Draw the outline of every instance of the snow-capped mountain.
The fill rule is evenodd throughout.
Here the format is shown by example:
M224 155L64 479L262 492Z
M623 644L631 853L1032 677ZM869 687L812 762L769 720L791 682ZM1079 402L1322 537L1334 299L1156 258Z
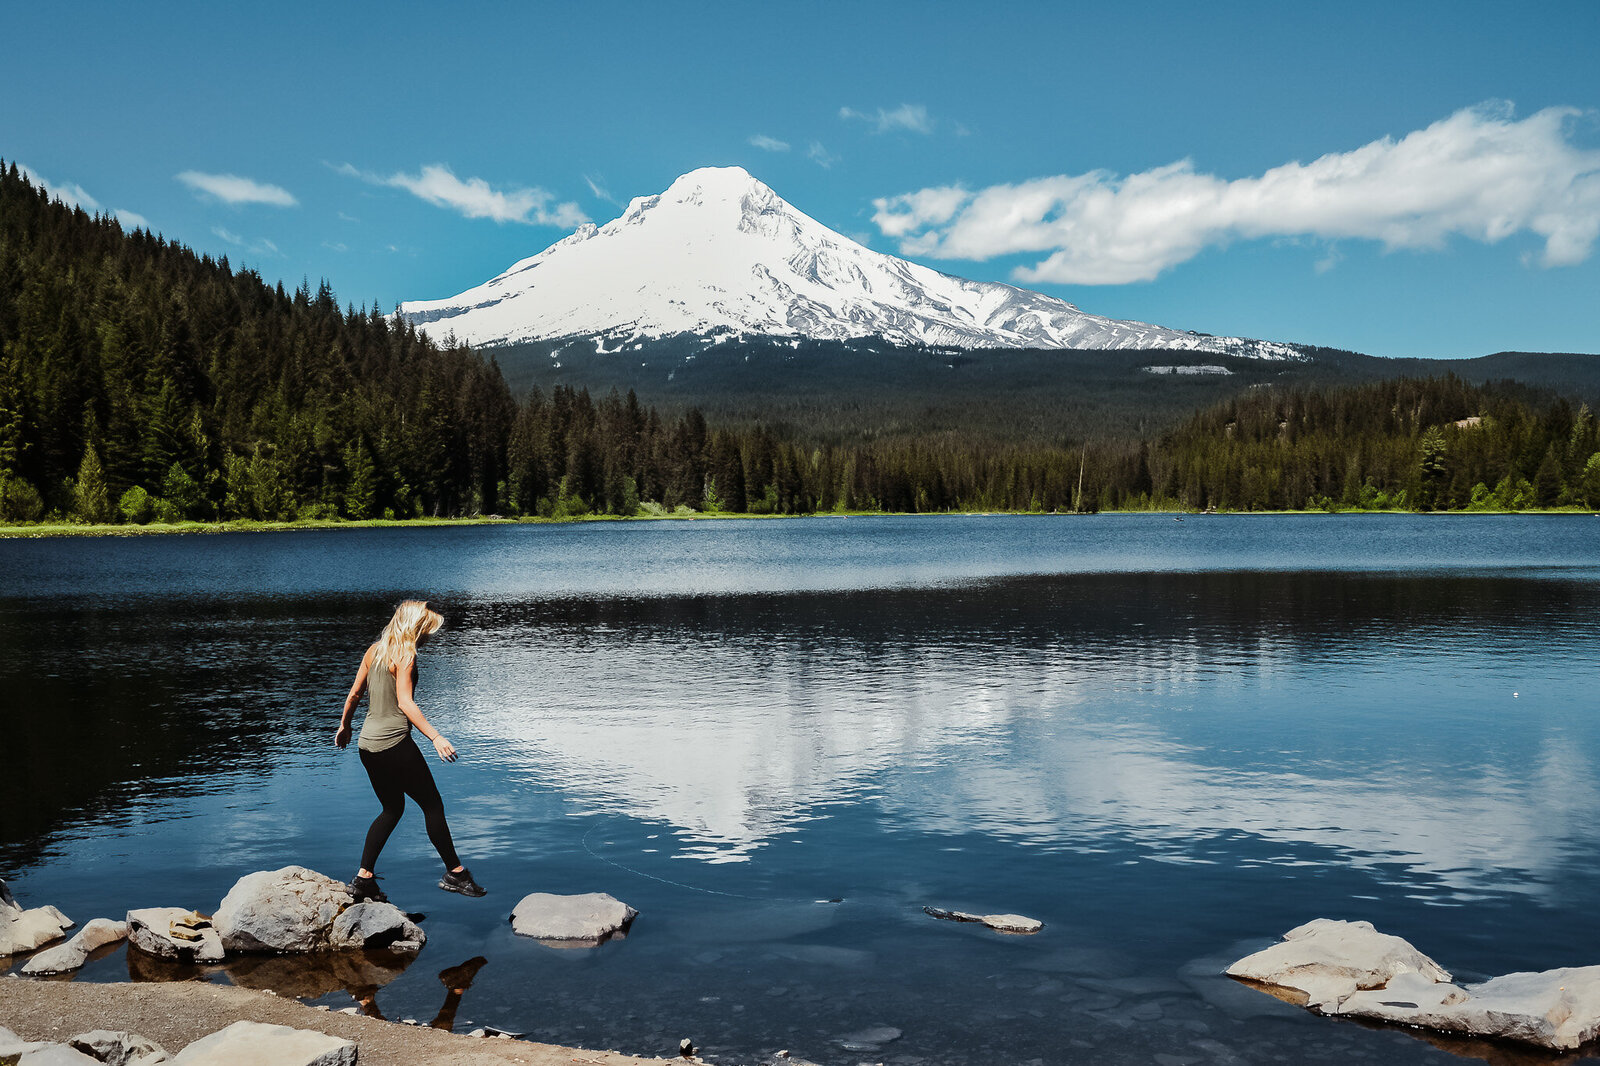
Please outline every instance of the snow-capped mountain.
M663 194L634 199L621 216L602 226L588 225L487 282L447 300L403 302L398 313L437 339L450 334L477 347L591 335L623 342L681 334L765 336L829 340L880 337L893 343L982 348L1176 349L1277 359L1302 357L1292 345L1195 334L1084 313L1071 303L1014 286L961 279L870 249L833 231L796 209L740 167L700 168L678 178Z

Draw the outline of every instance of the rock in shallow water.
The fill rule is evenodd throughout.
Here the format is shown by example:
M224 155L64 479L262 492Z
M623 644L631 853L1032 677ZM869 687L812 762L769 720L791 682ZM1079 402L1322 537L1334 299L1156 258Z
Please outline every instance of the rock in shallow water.
M383 949L411 953L419 952L426 940L426 934L395 906L389 903L363 902L347 907L333 922L328 935L328 946L336 950L347 949Z
M1377 932L1369 923L1319 919L1290 931L1281 943L1242 959L1228 968L1227 974L1303 994L1306 1006L1325 1014L1373 1019L1483 1037L1521 1041L1554 1050L1570 1050L1600 1036L1600 966L1556 969L1537 973L1514 973L1466 987L1453 984L1449 974L1403 939Z
M924 912L935 918L952 921L981 923L1000 932L1026 934L1037 933L1044 925L1039 920L1015 914L993 914L983 915L928 906L924 906Z
M224 957L223 944L211 922L195 912L177 907L154 907L129 911L126 918L127 934L131 946L149 954L182 962L220 962Z
M353 899L347 885L302 866L290 866L278 870L253 873L239 879L220 904L214 917L223 945L231 951L299 953L327 949L331 925Z
M0 956L32 951L61 937L74 923L52 905L25 910L13 897L4 881L0 879Z
M571 895L533 893L524 897L516 906L511 917L514 933L546 941L597 944L626 930L638 913L635 909L605 893L590 893Z
M126 922L102 918L90 920L76 935L65 943L40 952L28 960L21 970L23 974L31 976L69 972L81 968L92 951L125 938L129 929Z

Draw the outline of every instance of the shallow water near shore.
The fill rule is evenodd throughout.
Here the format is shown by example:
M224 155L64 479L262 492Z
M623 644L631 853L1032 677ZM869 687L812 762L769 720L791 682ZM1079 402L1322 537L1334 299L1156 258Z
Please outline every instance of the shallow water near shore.
M385 889L402 908L427 912L428 946L408 967L382 957L306 964L254 959L196 975L151 969L117 949L93 961L76 980L202 976L464 1029L487 1024L553 1042L671 1055L687 1035L715 1062L754 1062L782 1048L819 1063L1452 1062L1470 1048L1313 1016L1219 976L1225 964L1311 917L1362 918L1410 940L1466 982L1513 970L1600 963L1592 916L1600 906L1600 720L1600 521L1588 516L1104 516L876 518L357 530L0 542L0 673L10 749L0 781L0 872L26 904L54 903L80 921L152 904L212 908L241 874L296 863L347 878L376 805L357 759L329 742L358 657L400 597L431 598L448 626L424 652L419 701L463 754L455 765L432 762L463 857L492 893L481 901L445 894L416 810L403 821L379 863ZM559 951L513 936L506 915L530 891L607 891L641 910L629 937L593 949ZM1028 938L930 919L923 905L1035 916L1046 928Z

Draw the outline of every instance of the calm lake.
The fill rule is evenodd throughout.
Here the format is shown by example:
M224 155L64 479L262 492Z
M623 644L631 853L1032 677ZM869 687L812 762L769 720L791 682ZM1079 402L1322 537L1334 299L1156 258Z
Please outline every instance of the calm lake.
M427 946L411 966L355 959L335 969L258 959L193 974L159 971L115 948L76 975L80 981L191 977L272 988L342 1009L361 1000L390 1018L497 1027L556 1042L669 1055L687 1035L716 1063L756 1062L782 1049L819 1063L1449 1063L1473 1048L1307 1014L1219 975L1228 963L1314 916L1366 919L1413 942L1466 982L1508 971L1600 963L1600 520L1587 516L1109 516L820 519L395 529L0 542L0 680L7 752L0 775L0 873L25 905L55 904L79 921L159 904L212 909L241 874L298 863L348 879L377 804L353 750L336 751L330 738L360 655L402 597L431 599L448 624L423 653L419 702L462 753L453 766L431 760L462 855L491 895L475 901L437 890L438 865L413 806L382 856L383 887L403 909L426 911ZM642 912L627 939L561 952L511 934L509 909L531 891L608 891ZM1038 917L1046 928L1027 938L927 918L924 905ZM476 970L458 1004L445 993Z

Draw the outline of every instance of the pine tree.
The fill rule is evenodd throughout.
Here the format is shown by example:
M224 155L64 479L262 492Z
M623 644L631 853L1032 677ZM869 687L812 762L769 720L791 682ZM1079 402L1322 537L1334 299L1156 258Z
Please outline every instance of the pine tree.
M376 469L362 442L358 439L354 444L345 448L343 456L348 479L344 497L344 512L352 520L362 520L372 517L375 503L377 486Z
M102 465L95 447L91 442L86 448L75 483L74 517L86 523L97 524L109 522L112 516L111 503Z

